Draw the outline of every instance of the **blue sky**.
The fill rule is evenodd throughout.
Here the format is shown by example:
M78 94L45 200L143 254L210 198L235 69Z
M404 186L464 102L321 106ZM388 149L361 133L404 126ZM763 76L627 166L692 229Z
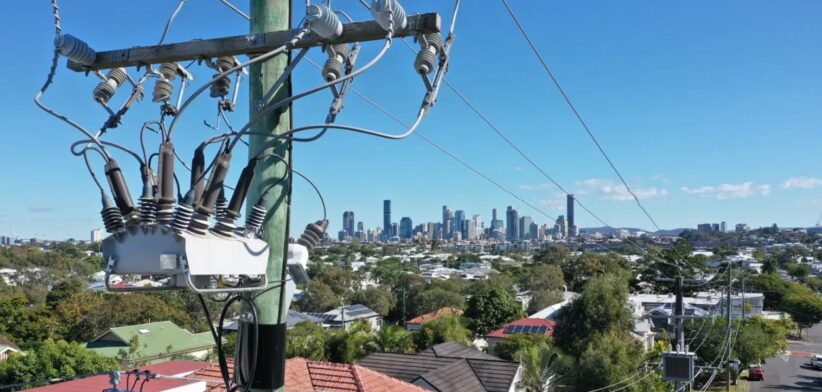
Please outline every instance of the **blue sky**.
M755 1L666 3L651 1L511 1L512 6L597 137L662 228L693 227L699 222L745 222L751 225L813 226L822 211L822 135L822 75L819 71L822 3L814 1ZM448 79L544 169L613 226L653 227L628 196L556 91L499 1L464 2L457 24L457 35ZM0 234L47 238L88 237L88 230L101 226L99 197L80 159L68 154L68 145L82 135L36 109L32 101L49 68L53 35L50 7L46 1L25 1L4 8L0 22L7 58L0 65L6 79L1 93L5 150L0 156ZM318 142L294 146L294 166L316 182L328 203L332 233L339 229L343 210L352 210L367 227L381 226L382 199L393 199L394 217L411 216L415 223L439 220L442 204L490 219L490 211L512 205L541 224L548 220L416 137L396 142L333 131ZM562 195L478 119L448 90L418 130L550 215L564 214ZM98 50L155 44L176 1L107 2L62 0L63 31L81 37ZM413 55L399 42L375 68L356 80L354 86L405 120L412 120L425 90L412 70ZM168 42L247 33L247 23L216 0L188 1L169 33ZM90 96L98 80L68 71L62 59L56 81L44 101L90 128L97 127L106 117ZM205 96L182 119L174 144L187 161L195 145L212 132L201 123L215 118L216 103ZM399 126L352 94L337 122L399 132ZM137 133L142 122L156 117L157 107L146 100L106 137L137 148ZM295 182L292 222L298 228L322 215L319 204L311 189L297 178ZM295 125L323 121L332 97L324 91L295 104ZM405 1L408 13L434 11L450 17L451 5L441 1ZM296 71L294 91L321 83L318 71L306 62ZM334 1L359 21L370 17L356 0ZM132 193L140 192L134 164L126 157L117 157L128 172ZM247 119L244 89L237 111L229 115L235 126ZM195 66L195 87L207 80L210 70ZM581 227L600 225L580 210L577 219ZM372 57L380 43L369 43L363 49L362 59ZM301 2L295 2L295 23L303 12ZM308 57L322 62L324 54L313 50ZM246 10L249 2L237 1Z

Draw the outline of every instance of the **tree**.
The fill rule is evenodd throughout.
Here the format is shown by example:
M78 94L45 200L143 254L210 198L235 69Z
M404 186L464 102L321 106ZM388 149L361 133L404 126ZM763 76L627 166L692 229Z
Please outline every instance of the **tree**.
M72 296L85 290L86 286L80 279L74 278L68 278L54 285L47 295L46 298L46 305L53 310L61 303L67 300Z
M532 297L529 303L527 312L531 314L535 313L550 306L564 301L564 292L560 290L539 290L532 293Z
M559 352L549 344L544 341L538 344L525 347L517 353L516 358L522 366L522 375L518 385L519 388L527 392L546 392L554 390L552 381L555 379L561 362Z
M744 367L745 366L756 363L760 363L767 358L774 356L788 348L788 342L786 337L790 332L783 323L777 320L766 320L760 317L753 317L744 321L738 337L734 339L734 346L733 350Z
M416 316L434 311L444 307L454 307L460 309L465 309L465 303L464 296L459 293L438 288L435 288L422 291L407 300L408 316Z
M630 279L630 270L627 265L627 260L616 254L611 254L603 255L592 253L583 253L572 263L566 264L563 269L566 279L574 290L581 291L584 287L588 280L594 277L604 275L616 275L626 279Z
M625 332L613 329L605 333L597 333L587 340L587 346L578 359L576 387L580 390L590 390L604 387L615 383L624 379L628 376L642 370L641 366L644 359L642 344ZM636 392L658 390L652 381L640 382L631 386L624 390Z
M543 335L527 334L516 334L499 341L494 348L494 354L502 359L512 361L517 360L517 357L520 352L529 348L549 343L551 340Z
M449 341L455 341L467 346L471 344L470 334L471 336L471 331L464 327L459 317L455 314L447 313L433 320L423 323L420 329L414 336L414 340L418 350L423 350L437 344Z
M522 316L523 312L521 306L508 291L500 287L484 283L480 283L475 287L469 300L464 314L468 321L468 327L477 335L484 335L493 329L497 328L506 323L513 321Z
M631 311L628 306L628 285L626 281L618 277L608 276L593 277L587 284L585 289L578 298L560 310L557 319L558 324L553 334L556 344L565 352L577 358L585 351L592 337L597 334L605 334L612 330L629 333L633 328L633 320Z
M415 265L404 263L396 258L390 257L385 259L377 261L377 262L372 273L373 278L377 280L380 284L392 287L397 283L399 276L408 272L419 272Z
M567 263L571 258L571 254L567 247L560 245L552 245L547 248L540 250L533 257L534 264L551 264L561 266Z
M331 287L320 281L312 281L304 291L302 296L298 302L299 309L302 311L315 312L325 312L340 306L341 303L339 298L331 288Z
M0 325L0 334L10 336L12 340L18 342L21 348L26 349L33 348L45 340L57 336L57 325L51 317L50 310L43 304L30 306L28 301L24 296L18 295L0 298L0 320L4 320Z
M303 321L291 328L286 335L286 358L299 357L317 361L327 361L326 353L327 333L322 327L309 321Z
M801 328L806 328L822 321L822 298L818 297L808 288L799 284L791 284L788 291L782 299L782 309L790 314L793 320L797 322Z
M349 302L352 304L362 304L368 307L384 317L393 309L396 303L393 293L384 289L376 287L368 287L368 289L357 291L353 294Z
M117 370L118 366L116 359L102 357L96 353L86 349L78 343L69 343L62 340L56 341L47 339L35 349L29 351L24 355L13 355L5 361L0 363L0 384L24 383L57 378L70 378L95 374Z
M401 327L389 325L384 325L373 335L373 344L378 351L389 352L408 353L413 352L414 344L411 333Z
M532 291L549 290L562 290L565 285L565 282L562 269L556 265L549 265L537 265L532 268L525 283L524 289Z
M348 332L342 329L332 331L328 337L326 344L326 353L329 361L341 363L352 363L368 354L377 350L377 348L373 342L371 328L369 323L363 320L358 320L350 325Z

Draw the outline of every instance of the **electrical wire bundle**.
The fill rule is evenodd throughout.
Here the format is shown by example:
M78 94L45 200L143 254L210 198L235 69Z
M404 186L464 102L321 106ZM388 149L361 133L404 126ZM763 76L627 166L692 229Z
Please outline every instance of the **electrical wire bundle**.
M357 64L361 44L329 43L341 37L343 26L339 16L352 20L344 11L331 9L330 4L309 4L304 21L284 45L243 62L232 56L196 60L214 70L212 78L191 93L185 91L193 76L188 69L195 61L185 66L175 62L140 66L143 70L139 77L132 77L133 69L121 68L86 73L100 78L91 96L105 111L106 117L97 131L93 132L43 103L42 98L54 80L60 56L83 66L93 65L98 54L86 43L71 34L63 34L57 0L52 0L55 31L54 54L46 81L35 97L36 104L43 110L81 132L85 136L71 145L71 153L83 159L101 198L101 215L106 231L115 237L133 230L153 230L198 236L211 236L228 241L242 237L262 238L270 206L279 203L271 198L274 189L290 189L292 172L304 178L318 194L323 208L323 218L307 225L297 242L311 250L323 240L327 226L325 202L316 185L303 174L292 168L288 160L271 151L284 142L307 142L318 140L330 129L347 131L394 140L406 138L414 132L436 102L440 87L448 67L450 49L454 41L453 26L446 40L436 33L417 36L422 51L414 61L414 70L422 78L425 92L414 122L403 131L394 133L335 123L354 80L376 65L391 48L396 32L407 27L406 12L397 0L375 0L368 6L374 19L385 32L382 46L376 55L362 66ZM288 54L310 34L321 37L327 58L320 73L323 83L287 97L278 97L278 92L310 48L301 49L279 79L266 92L247 123L236 131L229 123L225 113L234 110L242 78L248 67L283 54ZM214 129L223 121L231 131L208 138L195 148L190 165L182 161L174 144L174 132L179 126L179 120L196 99L208 89L210 97L217 99L218 120ZM275 136L252 132L252 127L261 120L303 98L324 90L330 91L333 98L323 123L296 127ZM159 119L144 122L139 134L142 155L125 146L102 138L108 131L122 126L124 117L134 105L143 101L145 83L154 79L150 102L159 106ZM260 151L248 160L233 187L226 184L236 146L246 134L270 137ZM237 224L258 168L273 161L285 165L285 173L263 189L248 209L243 226ZM224 303L217 329L212 328L222 368L225 364L222 342L222 322L229 307L236 302L244 303L251 311L247 318L256 326L258 322L253 302L246 296L230 293ZM123 169L112 153L124 153L137 161L141 183L139 199L134 200ZM161 137L157 152L148 153L144 136L147 130ZM180 0L164 27L160 43L164 41L173 22L186 0ZM252 365L249 377L239 373L239 385L247 388L253 376L257 354L253 353L248 359ZM187 189L181 187L181 177L176 168L178 162L191 172ZM103 182L93 168L100 163L90 160L90 152L102 158ZM119 91L130 85L131 91L118 106L113 101L121 99ZM215 144L219 147L212 159L206 159L206 148ZM238 286L256 279L252 276L240 276ZM319 132L309 137L301 138L296 134L315 130ZM227 1L222 1L241 15L247 16ZM223 368L226 385L232 383ZM285 284L282 280L270 282L274 286ZM217 277L216 284L229 285ZM209 312L201 295L204 311Z

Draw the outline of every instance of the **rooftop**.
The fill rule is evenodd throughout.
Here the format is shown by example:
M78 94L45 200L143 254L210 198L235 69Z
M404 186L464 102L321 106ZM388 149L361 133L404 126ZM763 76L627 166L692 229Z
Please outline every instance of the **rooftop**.
M526 317L515 321L487 334L486 337L497 338L505 338L512 335L521 334L533 334L538 335L551 336L557 323L555 321L538 318L530 318Z
M411 319L406 322L408 324L421 324L425 322L430 321L439 317L445 314L451 314L462 315L463 311L457 308L453 307L443 307L432 312L428 313L415 317Z
M157 322L111 328L106 332L86 344L87 348L107 357L117 357L120 350L129 347L129 343L134 336L138 337L139 345L138 358L146 358L170 356L174 354L209 349L215 345L211 334L207 332L194 334L169 321Z

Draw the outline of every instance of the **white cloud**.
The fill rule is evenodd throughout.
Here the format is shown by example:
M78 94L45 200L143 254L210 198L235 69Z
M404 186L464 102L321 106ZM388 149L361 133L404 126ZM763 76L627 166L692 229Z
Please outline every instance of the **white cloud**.
M519 186L519 189L527 191L532 191L545 190L556 189L556 186L550 183L544 183L540 184L524 184Z
M603 199L610 200L624 201L633 199L633 197L628 191L623 184L614 182L615 181L604 179L593 178L575 182L578 188L577 193L580 194L599 193ZM648 188L631 188L638 199L651 199L666 198L668 194L667 190L663 188L650 187Z
M771 192L771 185L767 184L762 184L758 185L750 181L738 184L730 184L726 183L716 186L702 186L693 188L687 187L682 187L681 190L686 193L695 195L706 198L715 198L720 200L735 199L742 199L754 196L768 197Z
M541 205L549 209L556 210L564 210L566 206L566 195L562 193L555 193L553 199L544 199L539 201Z
M818 186L822 186L822 179L818 178L799 176L801 177L793 177L783 182L782 187L784 189L812 189Z
M664 183L671 183L671 180L661 174L657 174L650 177L651 182L652 181L658 181Z

